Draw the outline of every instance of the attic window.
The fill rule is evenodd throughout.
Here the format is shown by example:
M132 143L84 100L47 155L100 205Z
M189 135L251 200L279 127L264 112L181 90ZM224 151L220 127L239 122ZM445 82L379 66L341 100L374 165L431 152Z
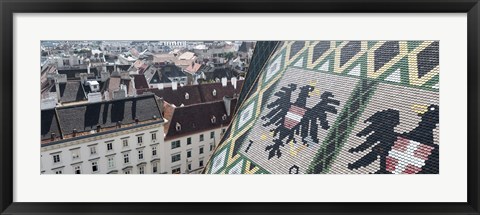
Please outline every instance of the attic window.
M185 93L185 99L188 100L189 98L189 94L187 93Z
M216 117L214 116L212 116L211 120L212 124L215 123L216 123Z
M176 125L176 131L180 131L181 129L181 124L177 122Z
M212 95L215 96L217 95L217 93L215 89L212 91Z
M222 120L226 120L227 119L227 115L225 113L222 117Z

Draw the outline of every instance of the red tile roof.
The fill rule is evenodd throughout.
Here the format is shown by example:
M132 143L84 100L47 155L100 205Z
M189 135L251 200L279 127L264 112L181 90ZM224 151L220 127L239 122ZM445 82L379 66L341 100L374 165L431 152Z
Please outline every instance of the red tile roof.
M232 116L227 116L226 109L223 100L219 101L198 104L187 106L181 107L177 107L173 109L173 113L170 119L165 116L166 119L170 121L168 127L166 131L166 135L165 140L168 140L192 134L210 130L221 127L222 126L226 126L230 123ZM233 103L230 107L232 113L234 111L235 105ZM181 129L177 130L177 122L180 126ZM214 122L211 118L215 118ZM204 138L210 138L209 136Z
M148 89L149 87L149 86L146 80L144 75L140 75L140 74L138 75L133 75L134 79L135 87L137 89Z
M185 105L185 106L190 105L208 102L219 101L223 100L223 96L228 96L232 97L236 95L238 96L241 90L243 84L243 80L237 81L237 86L235 90L230 82L227 82L227 86L223 87L221 83L213 83L194 85L190 85L182 87L177 87L177 90L174 90L170 87L164 88L163 90L157 89L141 89L137 90L137 94L153 93L165 101L178 107L178 106ZM216 91L216 95L212 95L214 90ZM185 95L188 93L188 96Z
M202 64L194 63L192 64L186 68L185 67L185 71L191 74L193 74L197 72L202 66Z

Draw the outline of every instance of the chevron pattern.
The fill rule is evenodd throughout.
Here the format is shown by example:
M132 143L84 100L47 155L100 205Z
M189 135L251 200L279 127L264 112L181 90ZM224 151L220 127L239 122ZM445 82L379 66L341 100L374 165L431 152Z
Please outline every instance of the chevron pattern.
M396 168L408 168L402 172L421 173L438 173L439 127L438 123L439 87L439 41L287 41L280 44L263 67L254 87L250 89L249 97L244 100L230 126L232 130L216 150L206 168L206 173L215 174L351 174L390 173ZM306 110L327 99L321 96L329 94L340 103L325 115L329 125L324 129L314 126L313 119L297 128L280 130L276 128L283 126L281 120L269 126L267 114L271 109L288 110L288 104L301 101L303 85L310 87L303 100ZM415 148L404 148L406 154L410 149L414 155L423 159L407 167L401 156L394 164L390 158L398 145L395 138L408 138ZM374 118L385 117L377 123L392 122L388 125L378 126L379 130L363 135L362 130L373 129L368 125L376 126ZM273 158L268 156L268 149L275 141L279 141L277 145L279 154ZM271 107L275 101L286 95L290 96L280 105L286 108ZM300 116L285 112L301 122L316 116ZM382 136L376 143L365 143L376 137L375 132ZM424 145L433 150L428 152L417 151Z

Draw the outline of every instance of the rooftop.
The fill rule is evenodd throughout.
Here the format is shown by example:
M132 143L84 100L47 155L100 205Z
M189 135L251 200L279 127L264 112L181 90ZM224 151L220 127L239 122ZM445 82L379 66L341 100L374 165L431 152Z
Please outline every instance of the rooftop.
M221 83L213 83L194 85L190 85L181 87L177 87L177 90L173 90L170 86L163 89L159 89L155 88L151 89L143 89L137 90L137 94L153 93L157 96L164 99L165 102L172 104L176 106L181 106L182 104L186 106L200 103L218 101L222 100L224 96L228 96L232 97L239 94L243 85L243 80L238 80L236 88L235 89L230 81L227 82L227 86L223 87Z
M91 135L97 132L97 125L101 128L100 132L113 130L118 128L118 122L121 128L140 124L158 121L159 122L164 122L154 95L142 95L144 96L133 97L117 100L83 104L65 107L59 107L52 109L42 110L41 115L42 120L41 135L42 144L48 143L77 136ZM52 140L51 137L52 132L57 137Z
M439 170L439 71L439 41L287 41L275 44L273 50L268 42L257 41L256 50L252 62L257 62L248 73L259 73L245 83L246 97L241 101L236 114L229 125L226 133L205 167L204 173L215 174L438 174ZM267 59L264 63L262 57Z
M204 131L211 130L223 126L227 126L231 120L231 115L228 117L224 100L204 103L181 107L170 107L169 111L165 110L165 111L171 113L164 116L169 120L169 124L165 125L166 135L165 140L167 140ZM233 113L237 99L233 99L230 108L230 112ZM169 118L171 114L170 120L166 117L168 116Z
M65 83L59 83L60 95L60 102L65 103L71 102L82 101L86 100L86 98L83 87L79 81L68 81ZM56 92L56 87L54 83L50 88L50 92Z

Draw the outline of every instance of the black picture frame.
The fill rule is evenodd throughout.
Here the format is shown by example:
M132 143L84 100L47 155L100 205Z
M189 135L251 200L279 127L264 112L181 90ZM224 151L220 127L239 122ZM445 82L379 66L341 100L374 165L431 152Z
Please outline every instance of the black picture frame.
M478 141L480 133L478 124L479 114L479 85L480 39L479 24L480 5L478 0L385 0L381 1L375 0L275 0L233 0L229 1L215 0L105 0L1 0L1 43L2 55L0 61L1 68L0 77L1 84L0 157L0 210L2 214L62 214L66 213L85 214L241 214L327 214L336 213L347 214L364 213L433 214L480 214L479 203L479 173L480 165ZM88 203L39 203L13 202L13 125L13 61L13 13L119 13L117 12L140 13L197 13L201 12L254 13L262 12L275 13L281 12L312 13L333 12L366 13L468 13L468 158L468 202L464 203L252 203Z

